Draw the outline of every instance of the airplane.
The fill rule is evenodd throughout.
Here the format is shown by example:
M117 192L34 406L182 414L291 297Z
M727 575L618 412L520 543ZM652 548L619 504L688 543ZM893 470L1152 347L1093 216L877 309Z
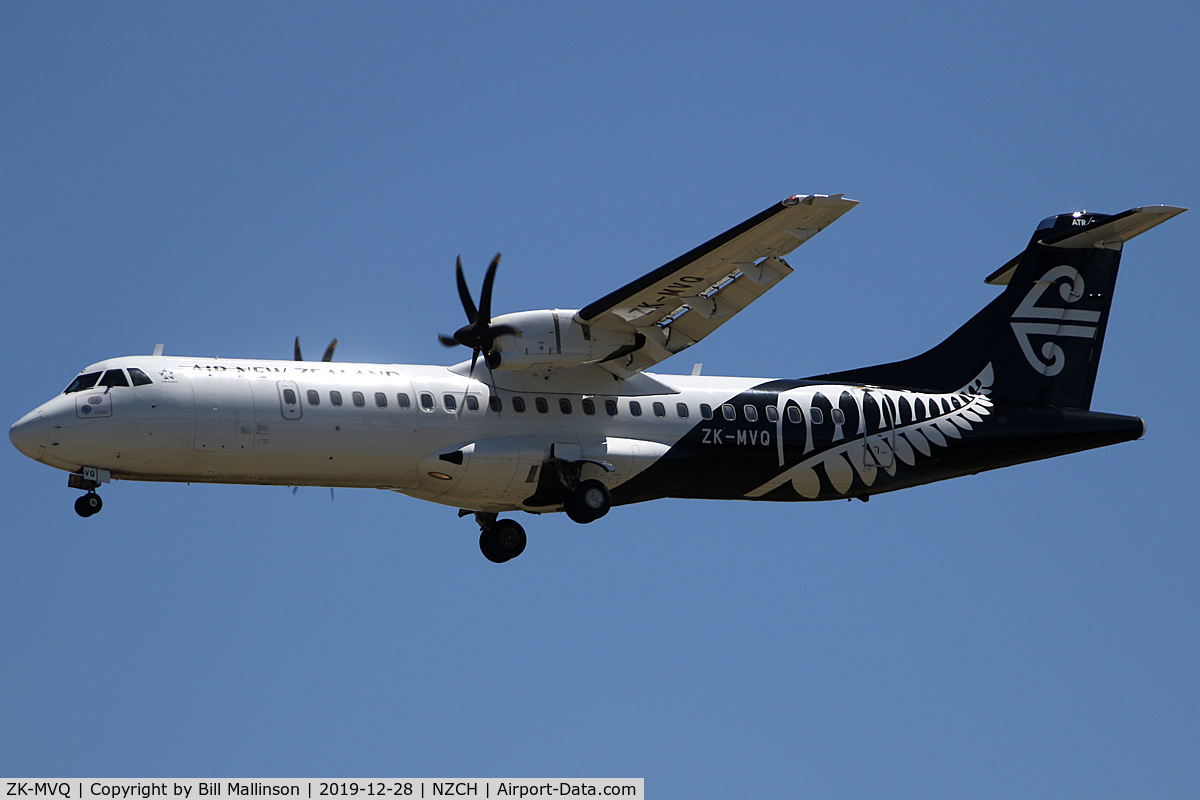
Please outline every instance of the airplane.
M98 487L113 480L378 488L453 507L479 524L479 550L490 562L503 563L523 553L528 538L521 524L500 514L564 512L574 523L594 523L615 506L669 498L807 501L858 498L1141 438L1143 419L1089 410L1123 243L1187 209L1167 205L1139 207L1113 215L1079 212L1050 216L1038 225L1025 249L985 278L1002 292L938 346L906 360L798 379L719 377L657 374L646 371L703 339L794 271L783 258L858 204L840 194L790 196L692 250L577 310L546 309L491 316L491 298L500 255L488 267L477 307L458 260L455 279L468 322L441 343L471 349L470 358L452 366L332 362L335 339L320 362L303 361L297 338L293 361L168 356L159 344L152 355L106 359L83 369L64 390L11 425L10 440L24 455L68 473L68 487L83 491L74 508L84 518L101 511Z

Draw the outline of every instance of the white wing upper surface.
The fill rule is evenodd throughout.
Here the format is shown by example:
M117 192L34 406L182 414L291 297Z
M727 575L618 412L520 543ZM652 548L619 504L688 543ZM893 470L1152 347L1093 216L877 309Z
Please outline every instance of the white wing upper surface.
M796 196L788 198L657 269L579 310L574 320L587 327L636 334L641 347L599 364L622 378L647 369L702 339L793 271L782 258L858 204L839 195Z

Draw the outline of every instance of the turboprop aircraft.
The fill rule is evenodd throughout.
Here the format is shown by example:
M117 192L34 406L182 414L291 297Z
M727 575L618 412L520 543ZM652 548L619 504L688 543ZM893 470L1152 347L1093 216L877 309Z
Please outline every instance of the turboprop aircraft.
M858 498L1139 438L1145 429L1141 418L1089 411L1123 243L1186 209L1153 205L1113 215L1078 212L1049 217L1037 227L1026 249L985 279L1004 291L941 344L908 360L798 379L658 375L645 371L710 334L793 271L783 257L857 205L839 194L789 197L689 252L577 310L538 310L492 316L491 301L499 256L489 266L476 307L459 261L456 282L468 323L441 342L471 349L471 358L451 367L332 362L335 339L320 362L302 361L298 339L293 361L227 359L153 355L106 359L83 369L62 392L12 424L9 437L22 454L69 473L68 486L83 491L74 508L84 518L102 509L97 489L111 480L131 480L379 488L457 508L479 524L479 548L491 562L506 562L525 550L526 533L506 512L564 513L577 524L595 522L615 506L669 497L790 501Z

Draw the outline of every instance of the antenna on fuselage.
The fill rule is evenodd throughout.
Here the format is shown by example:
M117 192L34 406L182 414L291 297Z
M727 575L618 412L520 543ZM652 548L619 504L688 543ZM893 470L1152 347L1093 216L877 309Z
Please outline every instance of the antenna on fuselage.
M153 352L153 356L160 356L163 354L164 346L163 342L156 344Z

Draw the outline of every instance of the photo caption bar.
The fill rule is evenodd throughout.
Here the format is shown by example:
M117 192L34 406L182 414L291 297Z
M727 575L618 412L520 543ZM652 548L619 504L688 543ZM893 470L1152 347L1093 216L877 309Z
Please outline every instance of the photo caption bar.
M177 800L194 800L198 798L285 797L322 800L326 798L426 798L449 797L496 798L599 797L644 798L644 779L396 779L75 779L0 779L5 792L0 798L53 798L57 800L151 800L156 797Z

